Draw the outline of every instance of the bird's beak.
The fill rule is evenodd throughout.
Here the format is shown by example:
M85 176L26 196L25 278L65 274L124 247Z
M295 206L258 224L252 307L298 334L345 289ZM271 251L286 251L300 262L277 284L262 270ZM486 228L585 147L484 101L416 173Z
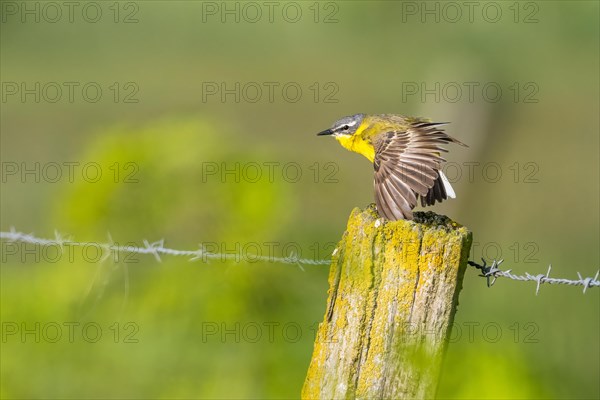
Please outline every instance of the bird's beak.
M335 132L331 129L328 129L318 133L317 136L331 135Z

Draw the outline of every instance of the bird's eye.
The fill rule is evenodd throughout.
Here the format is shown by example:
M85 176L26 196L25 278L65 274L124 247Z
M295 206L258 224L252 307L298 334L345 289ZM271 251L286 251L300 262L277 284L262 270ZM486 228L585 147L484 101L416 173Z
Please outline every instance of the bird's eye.
M344 130L348 130L349 128L349 126L348 125L344 125L342 129Z

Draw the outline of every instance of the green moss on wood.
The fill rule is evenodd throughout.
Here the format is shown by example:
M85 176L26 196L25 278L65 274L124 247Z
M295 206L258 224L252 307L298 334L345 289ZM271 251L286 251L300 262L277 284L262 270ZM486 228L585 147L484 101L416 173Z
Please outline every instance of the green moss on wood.
M370 206L365 210L354 209L332 260L329 278L329 292L327 309L316 338L313 355L301 396L306 399L329 398L426 398L434 395L443 354L457 303L471 242L471 234L466 228L446 217L430 212L416 212L414 221L386 221L379 219L374 207Z

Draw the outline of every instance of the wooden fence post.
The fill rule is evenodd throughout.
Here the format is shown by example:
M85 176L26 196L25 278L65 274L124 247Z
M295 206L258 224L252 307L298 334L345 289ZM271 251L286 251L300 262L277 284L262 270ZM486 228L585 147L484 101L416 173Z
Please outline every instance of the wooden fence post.
M382 222L371 205L366 211L353 210L345 232L332 259L329 277L330 284L327 308L323 322L319 325L312 358L302 392L302 399L340 399L352 398L375 399L432 399L435 394L443 356L457 305L472 239L470 231L446 217L430 212L416 212L414 221Z

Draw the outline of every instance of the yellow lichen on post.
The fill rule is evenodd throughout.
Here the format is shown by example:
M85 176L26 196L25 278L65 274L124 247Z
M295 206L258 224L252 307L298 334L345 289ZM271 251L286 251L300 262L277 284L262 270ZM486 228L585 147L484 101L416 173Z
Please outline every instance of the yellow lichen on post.
M471 243L471 232L446 217L430 213L415 213L415 220L390 222L381 220L371 206L365 211L353 210L345 232L333 257L329 277L329 293L325 317L318 330L312 358L302 392L303 399L358 398L380 399L387 398L430 398L434 396L443 354L456 308Z

